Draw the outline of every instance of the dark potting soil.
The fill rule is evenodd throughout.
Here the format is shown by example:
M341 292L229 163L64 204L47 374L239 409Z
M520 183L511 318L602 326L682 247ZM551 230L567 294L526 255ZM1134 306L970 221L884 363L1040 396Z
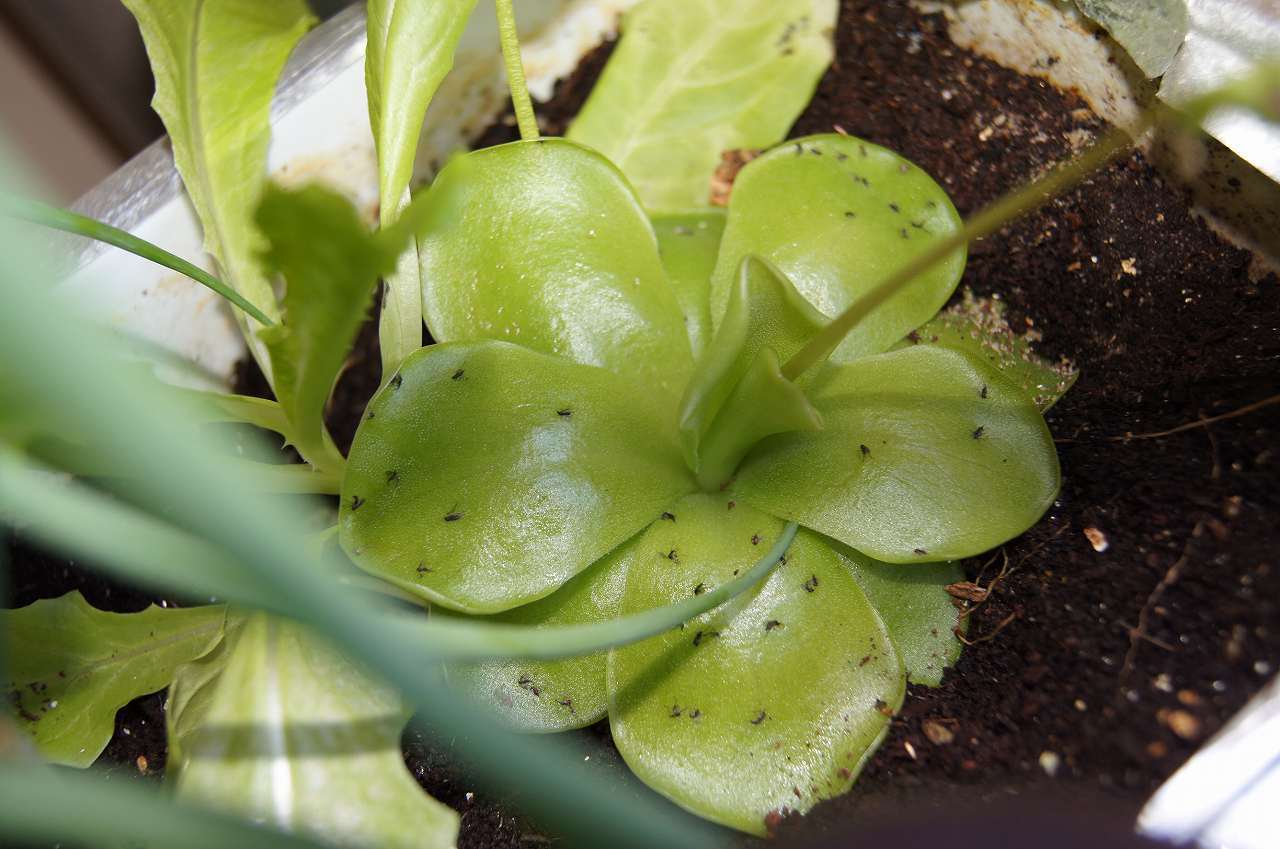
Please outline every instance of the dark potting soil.
M888 815L923 821L989 802L1088 805L1091 818L1130 822L1148 795L1239 708L1280 663L1280 566L1275 559L1279 406L1163 436L1150 435L1245 407L1275 394L1280 361L1280 285L1275 276L1250 277L1250 255L1223 242L1188 212L1186 197L1135 153L1114 164L1066 197L973 247L962 286L1006 302L1013 325L1038 332L1040 353L1074 358L1082 373L1075 387L1048 415L1063 461L1063 492L1048 516L1024 536L965 566L969 579L990 589L990 599L968 613L970 646L939 688L912 687L902 713L851 793L781 824L783 842L836 842L841 834ZM1068 155L1081 135L1103 129L1078 98L951 45L941 17L921 15L901 0L844 0L837 28L838 57L792 134L841 130L901 151L939 180L965 215ZM547 841L507 804L497 805L470 781L456 748L413 730L406 737L406 762L427 790L463 814L459 847L523 847ZM96 605L135 610L149 600L21 543L12 548L15 604L81 587ZM103 762L136 771L139 754L154 774L163 764L161 700L152 695L125 708ZM328 417L338 444L347 446L378 375L376 333L368 326L339 385ZM539 112L544 133L561 133L577 111L608 56L609 45L592 53ZM592 753L583 768L610 769L619 761L603 724L572 738ZM481 140L488 145L516 138L511 120L497 121ZM239 389L254 388L248 370Z

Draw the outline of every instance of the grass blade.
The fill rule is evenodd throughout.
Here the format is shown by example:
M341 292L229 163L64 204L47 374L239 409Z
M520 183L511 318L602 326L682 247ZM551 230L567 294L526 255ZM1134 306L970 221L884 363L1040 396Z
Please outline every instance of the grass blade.
M35 466L0 445L0 517L24 528L26 532L49 546L87 560L125 580L164 590L176 590L200 598L215 596L258 606L270 606L270 600L250 575L212 547L160 521L74 481Z
M231 288L203 269L149 242L108 224L59 208L33 200L12 195L0 196L0 213L43 226L103 242L180 273L207 287L264 325L269 326L274 324L261 310Z
M67 842L83 846L115 847L122 844L156 846L181 846L190 849L223 849L229 845L242 849L322 849L319 843L174 801L171 797L140 782L107 781L90 773L74 773L21 762L0 762L0 834L11 840L38 843Z
M435 657L451 660L523 659L549 660L589 654L646 639L673 628L724 603L761 582L780 562L797 533L798 525L789 523L771 550L743 575L710 591L671 605L608 621L583 625L538 628L441 617L424 622L404 622L407 639L412 635L423 642L425 653Z

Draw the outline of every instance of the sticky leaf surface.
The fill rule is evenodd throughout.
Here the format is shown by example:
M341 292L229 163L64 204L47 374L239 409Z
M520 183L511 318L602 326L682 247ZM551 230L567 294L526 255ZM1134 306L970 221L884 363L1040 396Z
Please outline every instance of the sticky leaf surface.
M825 421L823 431L780 435L764 441L741 466L735 486L742 498L755 506L835 538L876 559L897 563L918 563L969 557L1004 542L1033 525L1051 504L1059 487L1059 468L1052 437L1034 404L993 369L958 352L922 345L824 369L809 388L810 399Z
M964 572L957 563L889 564L874 560L834 541L829 541L835 551L840 555L869 601L880 616L903 663L911 683L939 686L944 670L959 658L963 646L954 632L957 626L963 626L955 601L945 588L950 584L964 580Z
M549 594L654 520L673 499L695 488L676 442L674 401L619 375L499 341L441 344L416 352L372 402L354 441L343 486L340 520L342 546L362 568L447 607L471 613L495 613L532 602Z
M611 652L609 662L610 721L615 743L632 770L647 784L693 812L731 827L760 834L770 812L801 811L850 787L864 759L882 735L904 692L904 674L885 628L838 556L818 536L802 530L779 568L759 588L665 635ZM663 604L732 578L734 571L746 568L776 539L784 524L739 502L730 510L731 494L695 494L671 507L675 520L656 523L631 546L622 613Z
M512 726L525 731L559 731L587 726L602 719L607 714L606 673L607 651L552 661L514 660L461 665L450 668L450 685L501 715ZM485 619L489 621L536 627L566 626L602 622L616 618L625 575L623 549L610 554L544 599Z
M1068 361L1053 362L1037 354L1032 347L1037 337L1034 328L1023 334L1016 333L1005 318L1006 307L1002 301L976 296L966 289L962 301L943 311L911 334L898 347L919 344L932 344L965 353L988 364L999 371L1001 375L1024 391L1042 413L1052 407L1070 388L1078 377L1078 370Z
M914 256L960 229L961 221L945 192L923 171L894 152L853 137L824 134L791 141L750 162L738 175L730 201L728 219L712 284L712 320L719 327L740 263L750 253L772 262L816 309L832 318ZM964 268L966 254L962 249L917 278L853 329L831 357L838 362L885 351L912 330L932 318L952 294Z
M562 139L510 143L457 157L440 173L427 196L420 247L425 315L433 336L440 341L498 339L642 378L658 389L678 395L691 366L689 345L677 300L666 280L652 227L622 174L599 154Z

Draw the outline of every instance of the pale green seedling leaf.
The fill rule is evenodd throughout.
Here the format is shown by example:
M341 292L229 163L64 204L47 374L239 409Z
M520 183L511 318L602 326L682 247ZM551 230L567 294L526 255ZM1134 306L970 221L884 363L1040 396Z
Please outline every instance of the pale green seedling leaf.
M369 113L379 164L380 220L384 226L396 221L408 199L416 151L428 105L452 65L457 45L477 0L369 0L367 5L368 31L365 71ZM403 358L422 345L421 291L416 245L412 244L387 280L380 320L379 336L384 375L389 376Z
M444 168L428 192L420 223L424 310L432 334L438 341L497 339L638 377L658 391L678 395L691 368L691 355L680 309L662 266L653 229L623 175L599 154L559 138L514 143L461 155Z
M754 256L743 257L734 279L728 307L711 342L699 360L681 401L680 418L681 445L688 463L702 475L708 439L714 437L723 444L750 427L754 419L772 413L785 415L778 424L813 429L820 422L802 396L786 398L786 387L792 386L779 375L775 381L768 381L769 362L759 358L767 346L775 363L795 353L825 322L824 317L807 302L775 267ZM764 379L761 385L778 390L770 398L743 396L735 409L724 409L753 368ZM722 483L720 471L712 471L712 480L704 481L714 487ZM765 429L764 433L754 434L756 439L779 430Z
M768 347L761 349L731 393L700 445L697 478L704 491L728 486L739 463L757 443L769 436L796 431L813 431L822 429L822 417L812 405L802 389L782 374L782 365L776 352Z
M381 217L386 224L398 218L398 202L409 189L417 146L427 108L442 80L452 67L457 45L477 0L367 0L368 34L365 69L369 113L379 160L379 184L383 205Z
M644 384L604 370L494 340L432 346L413 354L373 400L354 440L342 492L339 535L344 549L363 569L434 602L468 613L496 613L545 597L654 520L673 499L695 488L676 441L674 403Z
M611 652L608 669L611 729L619 751L633 771L654 789L701 816L744 831L764 834L769 815L809 809L815 802L846 792L904 696L905 676L886 629L841 560L820 536L801 530L780 566L762 586L666 635ZM622 613L694 594L733 578L735 570L745 569L781 532L784 523L734 500L731 494L695 494L669 508L676 520L656 523L630 547Z
M217 260L225 280L275 322L280 316L271 285L256 259L262 243L253 225L253 213L265 183L270 107L276 83L289 55L313 21L304 0L123 0L140 26L157 84L153 106L166 126L178 169L204 229L206 251ZM270 379L270 363L252 330L255 324L236 314L256 359Z
M1189 23L1188 19L1187 0L1074 0L1082 12L1105 28L1125 50L1148 78L1160 77L1169 67L1187 35Z
M752 253L774 264L806 299L824 315L834 317L914 256L960 229L962 222L943 189L923 171L892 151L853 137L823 134L791 141L750 162L736 178L711 291L712 322L718 327L723 318L740 264ZM886 350L931 317L948 301L965 267L965 251L959 250L885 302L850 333L832 355L833 361L847 361Z
M396 691L368 675L318 637L293 622L255 613L244 625L231 650L196 723L184 734L177 778L177 798L195 801L291 832L319 838L338 846L385 849L446 849L453 846L459 823L458 815L425 794L405 768L399 744L406 716Z
M265 194L256 219L270 246L263 256L265 268L284 276L285 284L283 324L259 332L269 351L275 375L275 392L291 424L297 449L310 463L324 469L342 468L342 460L324 428L323 415L330 393L366 315L378 278L393 268L402 245L397 233L371 234L350 202L336 193L313 185L295 191L271 187Z
M823 431L778 435L762 442L740 467L735 487L744 501L837 539L873 558L895 563L919 563L970 557L1019 535L1037 521L1055 499L1061 479L1053 439L1033 402L992 368L961 353L933 346L921 345L823 369L809 388L809 398L825 420Z
M658 241L661 258L669 281L685 319L685 324L695 361L711 339L711 327L709 289L725 221L724 209L714 208L692 212L653 215L652 222Z
M222 637L225 609L219 606L184 609L163 609L153 606L139 613L123 614L100 611L88 604L78 591L53 599L40 600L24 608L0 611L0 622L12 647L5 684L6 701L19 727L33 738L43 757L55 763L78 767L89 767L112 738L116 711L133 699L168 686L177 667L212 650Z
M598 721L607 714L607 695L605 685L607 650L555 661L503 660L450 667L450 683L460 692L491 708L512 726L524 731L551 732L583 727ZM602 622L615 618L625 576L625 546L607 556L544 599L483 620L488 622L544 628Z
M1006 305L998 300L976 296L966 288L962 301L943 311L911 334L898 347L920 344L932 344L962 352L988 363L1032 398L1042 413L1048 410L1073 386L1080 372L1067 360L1053 362L1035 353L1033 345L1038 337L1034 329L1022 334L1016 333L1005 318Z
M901 658L911 683L938 686L941 682L944 670L958 660L963 647L955 632L956 627L964 628L955 600L947 591L947 586L965 579L963 570L958 563L890 564L874 560L834 540L826 540L841 558L884 623Z
M569 138L598 149L619 166L635 186L647 208L657 211L681 210L707 205L711 179L723 151L768 147L782 140L805 106L833 56L832 35L837 13L836 0L745 0L730 7L715 0L647 0L624 19L622 39L569 133Z

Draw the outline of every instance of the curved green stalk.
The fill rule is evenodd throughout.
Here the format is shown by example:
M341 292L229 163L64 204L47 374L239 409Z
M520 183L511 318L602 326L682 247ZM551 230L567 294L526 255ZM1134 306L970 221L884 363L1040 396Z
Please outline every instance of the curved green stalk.
M0 764L0 834L22 844L47 844L64 841L76 845L109 847L123 844L189 847L193 849L218 849L231 845L242 849L321 849L316 842L259 824L251 823L174 800L172 794L153 789L149 782L123 781L104 781L100 776L68 770L55 770L36 763L17 761Z
M938 243L891 275L834 319L783 366L782 374L792 381L810 368L825 360L850 331L869 314L922 273L944 259L961 246L993 234L1012 221L1039 208L1054 198L1073 188L1133 144L1135 140L1162 121L1197 126L1215 109L1231 105L1249 109L1268 118L1280 117L1280 99L1275 96L1280 83L1280 63L1262 65L1254 72L1206 93L1183 105L1179 114L1170 115L1155 107L1146 110L1129 130L1111 129L1074 160L1057 166L1044 176L1001 198L971 217L960 232Z
M214 595L288 614L288 606L276 603L227 553L157 519L77 483L59 480L9 451L0 449L0 512L29 524L34 535L51 545L76 552L128 580L179 589L197 596ZM679 603L614 620L586 625L538 628L441 617L425 620L418 616L393 615L386 618L406 644L416 646L418 656L438 660L476 660L497 658L554 659L588 654L652 637L718 606L757 584L777 566L795 537L799 526L790 522L772 548L751 569L733 581ZM416 602L381 582L339 579L344 584ZM319 551L329 530L314 537L310 559L319 560Z
M717 607L761 582L782 560L797 534L798 525L793 522L787 524L772 548L749 570L739 577L712 590L671 605L651 609L633 615L598 623L541 628L438 617L424 622L418 620L400 623L407 639L419 639L425 643L424 653L441 659L469 661L493 659L551 660L585 655L636 642L662 633Z
M0 609L9 609L9 570L8 553L7 548L0 550ZM10 649L8 635L6 629L0 629L0 681L9 682L9 653ZM0 741L0 758L5 757L9 753L5 742ZM4 728L0 728L1 734Z
M29 460L0 443L0 516L25 528L36 539L53 548L73 554L114 575L150 587L185 593L197 598L218 597L283 613L289 605L276 604L257 576L214 547L169 524L138 509Z
M521 139L526 141L539 138L540 133L527 87L520 51L517 26L511 0L495 0L501 46L514 108L520 133Z
M274 323L257 307L227 285L203 269L149 242L108 224L62 209L33 200L5 194L0 196L0 213L43 226L103 242L180 273L207 287L265 326L270 326Z
M1013 220L1037 209L1049 201L1074 187L1133 144L1133 140L1154 124L1155 116L1149 111L1132 130L1132 137L1121 129L1112 129L1078 157L1055 168L1043 177L998 200L971 217L959 232L941 241L903 266L856 301L829 323L783 365L782 374L789 380L794 380L810 368L826 360L852 329L877 308L926 271L968 243L994 234Z

